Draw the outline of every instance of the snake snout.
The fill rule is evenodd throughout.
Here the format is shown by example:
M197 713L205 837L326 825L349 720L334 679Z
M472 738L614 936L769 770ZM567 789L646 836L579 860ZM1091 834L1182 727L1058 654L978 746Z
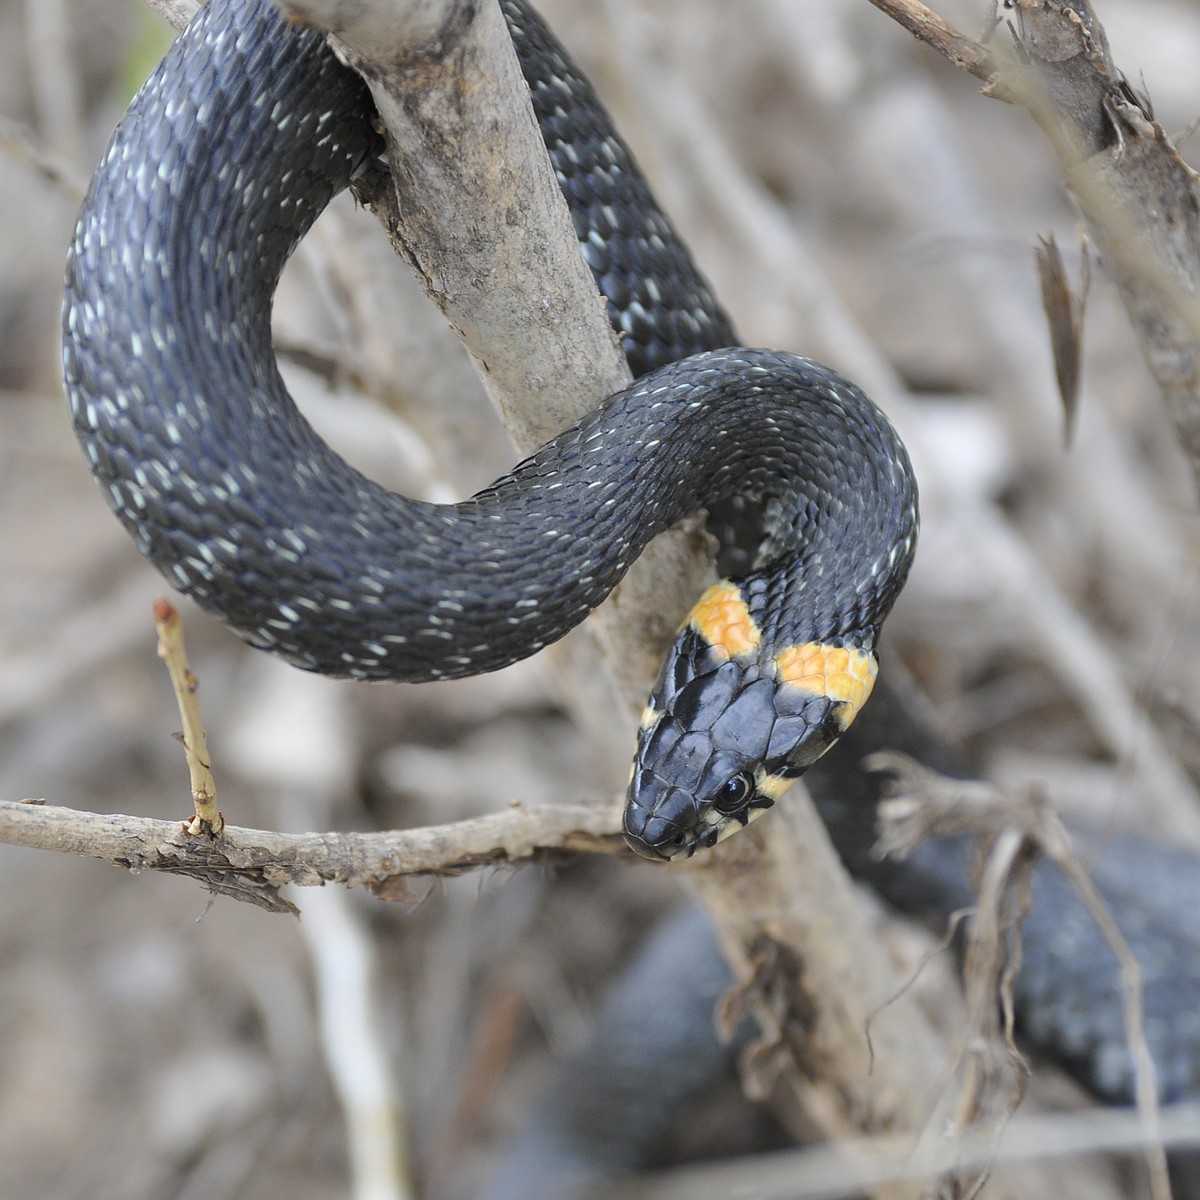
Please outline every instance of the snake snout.
M657 862L668 861L685 851L695 840L696 829L684 822L664 816L659 812L633 801L626 806L623 822L623 831L626 844L641 857ZM664 799L674 802L670 806L676 811L694 808L689 797L677 788Z

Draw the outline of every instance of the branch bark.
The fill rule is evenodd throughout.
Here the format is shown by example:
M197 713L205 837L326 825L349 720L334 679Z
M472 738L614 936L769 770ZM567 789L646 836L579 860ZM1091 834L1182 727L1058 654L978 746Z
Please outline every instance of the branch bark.
M612 805L557 805L551 808L513 806L504 811L461 822L406 831L288 834L227 825L219 837L189 834L185 823L117 814L99 814L31 801L0 801L0 843L93 857L130 870L159 870L193 877L216 891L278 911L295 911L278 893L283 885L318 886L328 882L367 887L387 899L407 896L406 880L414 876L458 874L487 866L513 865L555 852L615 852L619 813Z

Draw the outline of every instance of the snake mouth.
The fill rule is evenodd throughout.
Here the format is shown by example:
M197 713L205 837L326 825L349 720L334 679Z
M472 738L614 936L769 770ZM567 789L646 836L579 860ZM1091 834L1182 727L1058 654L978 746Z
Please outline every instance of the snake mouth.
M640 857L657 862L670 861L683 855L691 855L707 837L712 836L715 845L717 831L706 829L698 831L691 825L685 825L662 815L652 814L635 805L627 807L623 821L623 831L626 844Z
M727 816L712 814L698 827L684 828L677 823L658 816L650 816L643 821L640 829L635 828L628 811L625 816L623 834L627 846L641 857L654 862L666 862L693 857L699 849L710 849L745 826L758 815L774 805L773 799L759 798L757 802L735 814Z
M713 846L726 835L723 831L713 829L687 839L683 834L677 835L667 844L653 844L628 833L624 835L627 846L641 857L656 862L668 862L683 858L691 858L702 846L708 848Z
M626 830L623 835L627 847L640 857L655 862L661 862L670 861L673 855L655 845Z
M683 834L676 834L668 843L652 843L638 836L625 831L624 837L627 846L641 857L654 862L668 862L683 858L691 858L702 846L707 848L716 845L723 835L723 831L714 828L690 837Z

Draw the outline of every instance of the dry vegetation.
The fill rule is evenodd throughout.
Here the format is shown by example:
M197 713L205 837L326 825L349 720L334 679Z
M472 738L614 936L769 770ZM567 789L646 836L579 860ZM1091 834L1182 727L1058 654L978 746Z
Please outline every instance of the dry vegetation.
M992 100L863 0L746 0L742 3L545 0L541 8L593 79L749 342L801 349L855 376L888 407L914 451L926 501L923 541L913 579L890 624L894 642L946 722L1003 786L1043 782L1059 807L1114 829L1166 832L1197 844L1197 623L1192 472L1104 265L1093 265L1085 324L1082 395L1068 445L1033 259L1039 237L1055 236L1072 280L1084 275L1080 228L1052 148L1026 114ZM207 896L189 882L26 849L0 848L0 1195L112 1198L348 1195L350 1173L385 1180L404 1128L421 1196L472 1196L555 1056L580 1043L601 981L682 890L673 872L598 858L394 887L388 905L361 891L292 889L302 921ZM1 6L0 111L6 119L0 293L0 801L32 797L91 811L183 819L191 808L168 680L156 658L150 606L163 584L135 555L89 480L68 428L56 367L58 289L80 183L98 156L156 31L133 0L10 0ZM585 638L493 677L445 686L366 688L311 679L245 651L209 619L184 609L226 819L265 829L384 830L452 821L505 807L612 798L625 780L631 725L602 682ZM465 359L365 216L343 203L324 220L286 279L276 320L281 344L305 347L328 371L291 370L294 391L355 462L409 492L441 499L486 484L513 459ZM1197 104L1200 16L1185 0L1101 0L1114 56L1186 157ZM711 1152L760 1146L761 1122L734 1102L682 1140ZM1071 1162L1055 1190L1089 1196L1140 1194L1143 1177L1090 1159ZM940 11L972 34L984 27L982 3L947 0ZM920 934L887 927L904 970L920 954Z

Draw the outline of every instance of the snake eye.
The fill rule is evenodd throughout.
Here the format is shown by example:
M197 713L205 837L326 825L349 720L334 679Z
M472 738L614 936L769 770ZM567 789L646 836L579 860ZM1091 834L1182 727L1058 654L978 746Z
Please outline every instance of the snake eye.
M728 780L722 787L713 801L714 808L723 815L730 816L737 814L747 805L752 798L755 790L753 778L748 772L740 772Z

